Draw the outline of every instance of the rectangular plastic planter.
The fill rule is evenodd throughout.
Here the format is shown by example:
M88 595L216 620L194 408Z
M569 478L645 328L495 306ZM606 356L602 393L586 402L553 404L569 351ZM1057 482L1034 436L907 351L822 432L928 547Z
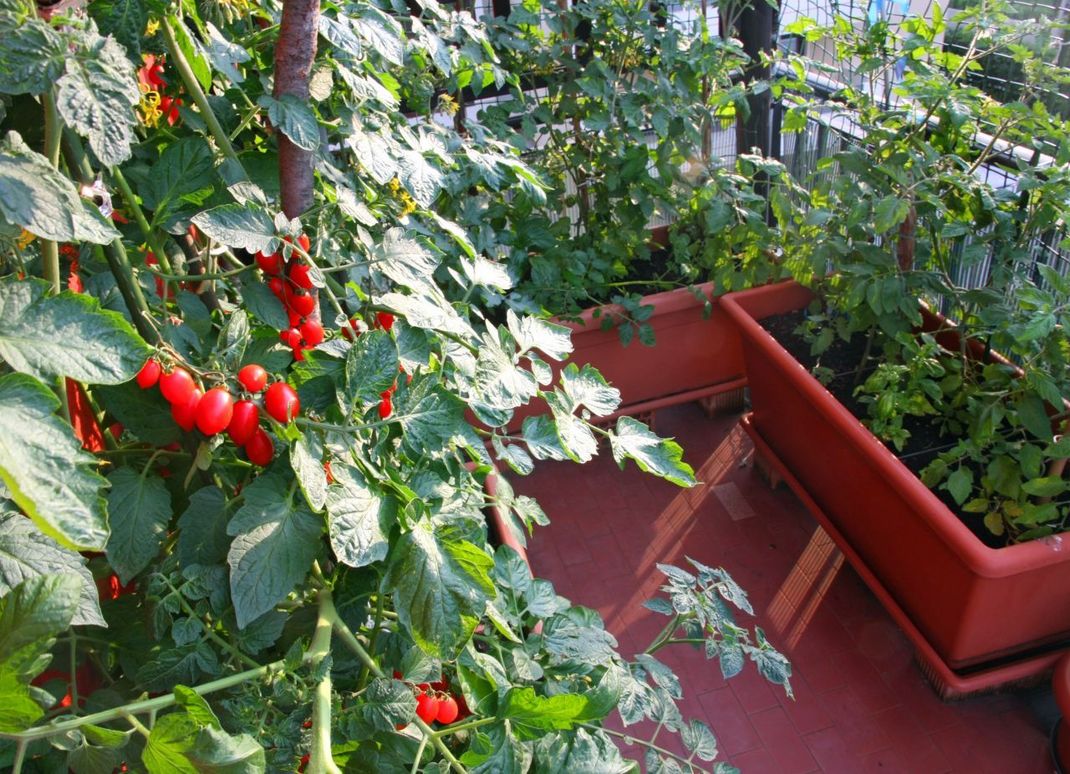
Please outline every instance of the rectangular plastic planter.
M730 294L722 298L723 308L740 330L753 411L749 427L791 475L792 485L803 488L802 497L826 518L852 563L861 563L860 572L884 602L906 616L939 658L953 671L986 668L1000 659L1035 658L1044 650L1070 643L1070 541L1067 534L997 549L987 548L966 526L757 322L763 318L804 308L814 296L796 283L783 283ZM1034 662L1047 665L1047 657Z

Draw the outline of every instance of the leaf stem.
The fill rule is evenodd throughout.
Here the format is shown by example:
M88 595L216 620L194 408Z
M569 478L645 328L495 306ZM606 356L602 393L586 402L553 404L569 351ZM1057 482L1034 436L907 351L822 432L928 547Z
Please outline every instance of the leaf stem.
M466 731L496 722L497 718L491 717L484 717L478 719L449 726L434 732L434 736L439 738L453 734Z
M132 727L140 734L147 739L151 733L149 729L143 724L130 712L121 708L121 717L131 724Z
M58 168L60 155L60 142L62 135L62 122L57 108L54 94L50 88L42 94L42 100L44 104L44 154L53 168ZM54 294L62 292L58 247L55 241L41 239L41 249L45 279L52 284Z
M707 771L697 767L687 759L662 747L642 739L637 738L628 734L611 729L598 726L588 723L579 723L578 725L592 731L599 731L622 739L629 743L639 745L653 750L661 755L671 758L683 764L690 771Z
M168 273L172 272L170 261L163 247L146 218L143 211L127 181L118 167L111 167L110 173L120 191L128 209L133 215L146 241L152 250L164 272Z
M672 635L680 625L681 616L677 613L671 618L669 622L655 638L652 642L643 652L647 654L652 654L665 645Z
M243 166L227 134L222 127L208 102L207 97L179 46L172 27L176 21L173 16L161 20L165 44L173 62L178 70L184 86L191 96L217 145L225 157L235 165L235 171L240 173L243 178L247 179Z

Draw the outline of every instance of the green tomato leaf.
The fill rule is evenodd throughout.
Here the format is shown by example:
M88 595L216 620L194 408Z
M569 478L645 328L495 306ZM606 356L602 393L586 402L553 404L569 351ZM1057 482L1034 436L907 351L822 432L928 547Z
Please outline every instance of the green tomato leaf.
M176 685L173 691L177 704L184 709L192 720L200 727L211 727L217 729L222 728L217 716L205 699L189 687L182 685Z
M233 736L215 727L205 727L199 731L194 742L187 755L199 774L261 774L267 770L265 751L253 736L246 734Z
M89 5L90 16L98 23L101 34L113 36L127 51L129 58L136 62L141 63L141 42L148 20L147 10L139 0L97 0Z
M0 674L10 674L33 678L49 663L38 659L49 651L56 636L68 629L79 606L81 595L81 580L76 574L40 576L27 579L7 593L0 601Z
M290 445L290 456L291 466L307 502L314 511L322 511L326 501L328 485L323 460L323 446L318 436L312 433L305 433Z
M968 468L960 467L950 474L947 481L947 488L957 503L961 504L965 502L969 496L973 486L973 474Z
M0 732L15 733L27 729L43 717L44 711L31 695L29 687L15 672L0 669Z
M83 241L106 245L119 236L119 232L101 216L100 211L80 196L70 179L53 168L46 158L30 149L16 132L11 131L0 145L0 218L23 228L39 237L56 241Z
M443 176L441 172L427 161L419 151L409 150L398 150L398 175L401 182L418 204L426 208L430 208L443 184Z
M306 151L314 151L319 145L320 139L319 126L315 113L306 100L302 100L295 95L283 94L279 100L265 94L258 99L257 104L267 110L269 120L296 146Z
M198 770L189 759L188 753L193 749L200 727L186 712L174 712L158 718L152 729L142 754L142 761L150 774L198 774Z
M561 361L573 351L569 328L530 316L518 317L511 308L507 312L507 325L522 353L536 348L552 359Z
M269 252L276 246L276 233L274 220L262 207L252 204L239 204L233 203L216 207L199 213L192 218L192 222L206 235L212 239L230 247L241 248L253 253L260 251Z
M601 374L589 364L584 364L581 370L575 363L570 363L562 371L560 380L563 395L568 399L562 403L570 414L582 406L588 409L597 416L604 416L610 414L620 406L620 391L609 385Z
M98 300L87 295L65 292L55 296L47 296L48 284L40 280L0 282L0 356L14 369L44 379L64 375L90 384L116 384L131 379L143 366L151 351L121 315L101 309Z
M397 22L379 11L374 17L356 18L349 18L353 28L366 44L376 51L388 62L399 67L403 66L404 46L401 37L401 30ZM371 6L367 6L363 7L364 13L371 14L378 10Z
M0 92L11 95L42 93L51 87L62 72L67 53L64 39L46 23L12 3L0 11L0 39L5 43L0 48Z
M326 506L331 547L339 561L353 567L362 567L386 558L388 550L388 532L396 520L396 506L393 500L370 487L360 470L340 461L332 462L332 472L335 482L327 490Z
M1034 393L1029 392L1023 395L1016 405L1018 417L1022 424L1031 434L1044 441L1049 442L1053 439L1051 420L1047 414L1043 400Z
M522 425L522 435L534 459L563 461L569 459L569 455L562 446L557 433L556 426L553 419L546 415L525 418Z
M506 723L498 723L478 730L469 748L460 759L470 774L519 774L530 769L533 753L530 744L524 744Z
M382 582L382 593L393 593L399 620L419 647L429 654L442 659L454 658L471 636L485 608L486 600L494 596L494 586L487 574L494 561L473 545L466 542L443 541L434 533L430 523L422 521L399 539L390 567Z
M513 687L508 690L499 709L499 716L510 721L512 727L519 738L528 740L537 738L552 730L569 730L586 719L588 699L583 695L562 693L546 697L537 695L531 686Z
M73 625L84 625L107 626L99 607L98 594L94 579L87 567L85 557L75 551L65 548L39 530L32 521L15 512L0 516L0 595L8 593L20 583L30 578L60 574L75 574L81 579L81 587L79 604L72 620Z
M108 478L111 488L108 494L108 505L111 533L107 545L108 560L124 585L145 568L159 552L165 540L172 513L170 494L162 478L147 473L143 474L129 467L121 467L112 472Z
M577 728L574 733L552 732L541 738L535 746L535 764L533 770L536 774L550 774L554 772L568 772L572 774L627 774L634 771L634 763L624 759L616 745L608 735L602 731L589 732L583 728Z
M203 53L198 41L190 35L185 25L173 17L168 22L176 40L177 44L199 84L204 91L210 91L212 86L211 68Z
M415 702L411 687L399 680L377 678L370 683L362 697L364 701L359 705L361 715L370 726L378 731L394 732L397 725L410 723L415 716Z
M272 294L267 285L261 282L252 281L242 286L241 295L247 310L262 323L276 330L286 330L289 326L288 315L280 300Z
M398 418L405 432L403 440L406 447L417 455L437 453L445 449L452 440L467 446L473 444L471 429L464 420L464 405L460 398L439 386L430 378L413 381L414 389L405 393L396 405Z
M365 405L379 402L382 393L390 388L398 378L399 359L397 346L390 334L382 330L374 330L362 334L346 354L345 371L344 409L349 413L355 408L361 408Z
M187 567L194 564L209 565L223 562L227 555L229 543L227 532L226 497L218 487L208 486L198 490L190 496L188 507L178 520L179 533L177 550L180 563Z
M322 529L321 522L309 510L303 501L295 502L295 490L279 472L269 471L258 478L244 490L244 505L235 515L228 526L229 534L236 535L228 555L228 563L231 569L231 592L239 628L268 612L305 578L318 551Z
M10 490L10 497L37 525L45 534L57 540L62 546L76 550L103 550L108 537L105 499L100 492L106 481L95 472L96 458L81 449L70 427L54 415L60 404L57 398L37 380L23 374L9 374L0 378L0 477Z
M199 203L212 191L216 178L212 149L201 136L185 138L167 146L157 162L152 166L152 171L141 191L145 207L155 211L154 220L161 223L161 210L174 210L186 196Z
M135 138L133 129L137 121L134 109L141 97L133 67L122 46L113 38L99 36L91 23L88 29L79 37L76 51L66 59L66 72L56 83L56 104L61 116L67 124L87 139L94 154L105 166L116 166L129 159Z
M175 423L171 416L168 403L157 390L143 390L132 380L119 385L101 386L94 389L94 393L108 413L124 426L126 432L131 433L141 441L159 447L166 446L181 439L182 431Z
M691 466L682 460L683 449L673 440L660 438L641 422L630 417L619 417L615 431L610 437L613 458L623 470L626 459L633 459L644 472L651 473L683 487L690 487L697 484Z

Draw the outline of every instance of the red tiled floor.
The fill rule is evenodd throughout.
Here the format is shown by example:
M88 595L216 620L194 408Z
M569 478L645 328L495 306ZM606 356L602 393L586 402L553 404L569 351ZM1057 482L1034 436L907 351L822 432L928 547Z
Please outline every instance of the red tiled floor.
M517 491L538 497L552 522L531 539L530 554L535 574L551 579L564 597L599 610L627 657L646 646L667 620L641 607L663 582L656 563L685 564L685 555L713 566L722 566L746 589L758 616L740 623L762 626L770 640L792 660L795 701L759 677L751 664L742 674L725 682L716 662L685 646L661 650L657 656L679 674L685 693L681 711L709 724L718 739L720 757L750 774L826 773L937 774L956 773L1048 774L1046 727L1029 706L1024 693L985 696L948 704L937 699L917 668L908 642L795 497L784 488L770 490L746 462L751 445L733 415L707 420L695 404L658 412L658 434L676 437L704 487L684 491L639 472L631 463L622 473L605 451L589 465L543 464L530 478L512 480ZM663 734L658 741L675 748L676 742ZM641 749L630 747L624 753L641 758ZM627 730L641 738L642 725Z

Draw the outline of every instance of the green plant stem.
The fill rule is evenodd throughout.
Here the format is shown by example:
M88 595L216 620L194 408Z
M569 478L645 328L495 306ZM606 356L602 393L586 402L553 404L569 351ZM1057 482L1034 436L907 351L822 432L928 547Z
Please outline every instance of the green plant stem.
M205 635L220 647L246 666L254 668L259 666L258 662L240 651L234 644L223 638L205 624ZM156 577L160 577L178 601L181 609L187 616L196 620L201 619L176 588L165 575L160 574ZM152 459L145 466L146 472Z
M178 44L172 25L178 21L172 17L161 20L161 30L163 31L165 44L172 61L176 67L187 91L191 96L217 145L225 157L234 164L243 177L248 179L240 160L227 134L222 127L209 104L206 96Z
M384 674L375 661L340 617L328 596L327 603L329 607L323 612L331 623L335 632L345 644L371 672L376 678L385 678ZM466 769L436 734L430 726L418 717L413 720L424 736L429 738L436 749L450 765L451 769L459 774L468 774Z
M143 724L131 713L127 711L123 711L122 716L137 732L147 739L151 733L149 729Z
M156 257L163 272L171 273L172 269L169 259L163 247L145 216L143 211L127 181L118 167L114 167L109 171L120 191L129 211L133 214L134 218L146 241Z
M442 737L456 733L463 732L496 722L497 718L491 717L485 717L475 720L461 723L449 726L433 733L435 737Z
M372 631L369 640L369 649L374 653L384 613L385 595L381 594L376 594L376 607ZM368 665L364 664L360 673L357 684L358 690L363 690L366 686L370 671Z
M316 686L313 697L312 712L312 742L309 761L306 771L310 774L341 774L341 771L334 762L331 752L331 718L332 684L329 667ZM334 610L330 589L322 588L318 592L318 613L316 627L309 651L310 662L313 668L317 668L330 653L332 626L332 620L329 616Z
M49 90L42 95L45 110L44 115L44 154L53 168L58 168L59 164L62 130L62 121L59 115L53 92ZM52 284L53 292L58 293L62 292L58 247L55 241L42 239L41 248L45 279Z
M248 265L232 270L222 272L199 274L179 274L167 273L151 266L146 266L146 269L154 275L163 279L171 281L204 281L225 279L236 276L250 271L256 268L252 265Z
M665 642L670 639L673 632L679 627L681 617L679 614L675 614L668 623L643 652L647 654L652 654L662 647Z
M688 771L704 771L693 764L690 760L683 757L651 742L640 739L625 733L587 723L580 723L579 726L594 731L599 731L620 738L626 742L639 745L653 750L661 755L674 759L684 765Z
M161 696L131 703L77 718L32 728L19 732L0 732L0 738L28 743L79 729L86 725L101 725L124 717L127 713L134 715L157 711L174 705L176 700L173 694ZM263 666L215 680L193 688L196 693L202 696L237 686L248 681L260 678L276 670L281 670L285 664L283 659Z
M29 743L21 739L17 744L13 762L13 766L12 770L13 774L21 774L22 767L25 759L26 751Z

